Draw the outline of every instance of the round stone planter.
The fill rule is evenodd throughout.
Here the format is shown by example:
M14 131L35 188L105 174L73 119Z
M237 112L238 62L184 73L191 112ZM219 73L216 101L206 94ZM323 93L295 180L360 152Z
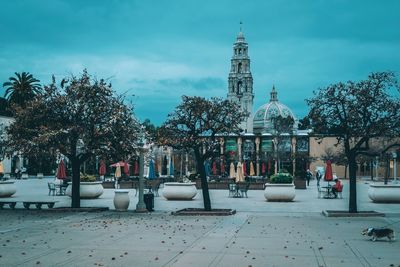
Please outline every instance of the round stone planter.
M368 195L370 199L374 202L389 203L400 203L400 184L370 184L369 190L368 191Z
M113 203L114 201L114 206L117 211L127 211L128 208L130 203L129 194L129 190L123 190L119 189L114 191L115 193Z
M83 199L92 199L97 198L102 195L104 190L102 184L102 182L80 182L80 198ZM72 195L72 183L68 181L68 186L65 193L69 196L71 197Z
M171 182L167 182L169 183L164 183L164 187L162 193L163 197L164 197L168 200L191 200L195 197L197 193L197 189L195 185L195 183L185 183Z
M1 181L0 184L0 197L10 197L14 194L16 193L16 187L13 181Z
M283 201L288 202L292 201L295 197L295 188L293 184L274 184L266 183L265 186L264 193L264 197L269 201Z

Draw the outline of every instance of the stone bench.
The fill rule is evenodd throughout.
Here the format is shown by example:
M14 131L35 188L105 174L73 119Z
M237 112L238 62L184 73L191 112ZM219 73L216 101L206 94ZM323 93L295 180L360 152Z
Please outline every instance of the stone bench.
M11 209L14 209L16 205L17 201L0 201L0 209L3 209L3 206L7 204L8 204Z
M41 209L42 205L47 205L49 209L50 208L53 208L55 204L58 201L25 201L24 200L23 205L26 209L30 209L30 205L34 204L35 205L37 209Z

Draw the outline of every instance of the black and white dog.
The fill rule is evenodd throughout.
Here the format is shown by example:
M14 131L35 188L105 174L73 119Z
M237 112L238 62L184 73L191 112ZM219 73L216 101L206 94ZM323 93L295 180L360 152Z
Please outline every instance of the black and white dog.
M389 241L395 240L395 234L393 230L389 228L367 228L362 231L362 235L372 236L371 240L375 242L378 238L382 238L386 237L390 240Z

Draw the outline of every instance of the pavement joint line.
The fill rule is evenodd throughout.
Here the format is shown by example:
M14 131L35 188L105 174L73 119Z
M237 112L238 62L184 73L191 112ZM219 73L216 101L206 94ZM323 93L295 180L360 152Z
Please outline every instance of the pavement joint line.
M234 234L232 236L227 242L225 242L224 246L214 258L211 262L209 266L219 266L219 264L223 259L223 257L227 254L228 248L226 248L227 245L231 243L232 240L236 240L237 238L237 233L241 230L248 220L249 220L250 216L246 215L246 217L242 223L238 226L234 227L237 229L233 230L232 230ZM218 261L215 260L219 259L218 260Z
M195 247L199 240L201 240L208 236L210 233L212 231L218 227L220 225L218 224L217 224L204 234L193 241L191 245L181 251L184 253L177 252L179 253L173 257L162 266L171 266L177 262L176 260L177 260L186 254L185 252L189 251L190 250ZM172 262L173 261L175 262Z
M344 243L350 250L359 261L364 267L368 267L366 266L372 267L372 266L367 260L364 256L357 248L352 246L345 240L344 239Z

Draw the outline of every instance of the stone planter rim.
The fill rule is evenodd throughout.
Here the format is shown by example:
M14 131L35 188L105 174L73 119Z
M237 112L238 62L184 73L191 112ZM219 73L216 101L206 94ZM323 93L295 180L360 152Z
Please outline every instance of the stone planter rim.
M283 187L281 186L286 187L284 186L288 187L292 187L295 185L292 183L288 184L278 183L265 183L265 186L269 186L273 187L276 186Z
M371 187L384 188L400 188L400 184L385 184L387 185L383 184L370 184Z
M104 182L100 181L88 182L82 182L82 181L79 183L83 185L88 184L101 184ZM68 182L68 185L72 185L72 182Z
M114 192L117 193L129 193L130 191L126 189L115 189Z
M185 183L175 182L166 182L168 183L164 183L164 185L171 186L192 186L197 184L194 182Z
M16 182L14 181L0 181L0 184L13 184Z

